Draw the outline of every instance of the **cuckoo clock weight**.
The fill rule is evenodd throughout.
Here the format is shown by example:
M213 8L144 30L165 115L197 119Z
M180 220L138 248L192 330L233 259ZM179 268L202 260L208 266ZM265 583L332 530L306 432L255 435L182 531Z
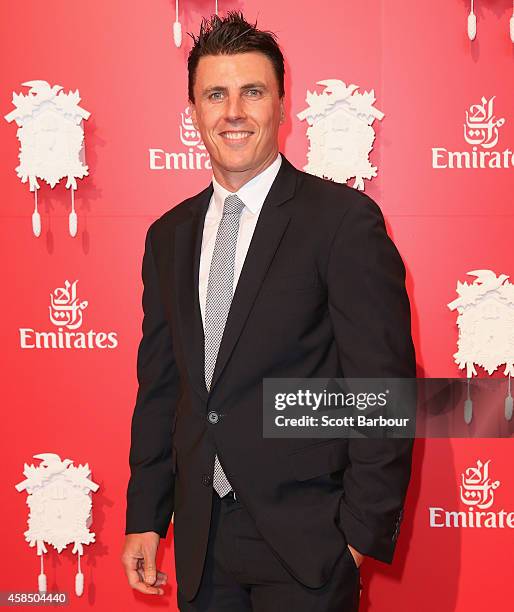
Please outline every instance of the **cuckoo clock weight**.
M38 580L38 590L42 593L47 593L47 581L44 572L44 554L48 552L45 543L52 545L59 553L73 542L72 554L77 554L78 568L75 580L75 592L78 597L84 593L84 576L81 571L80 558L83 554L83 545L93 543L96 535L88 530L92 522L92 499L91 492L97 492L99 485L90 480L91 472L88 463L75 467L70 459L61 460L59 455L52 453L33 455L42 462L37 466L25 464L23 473L26 479L14 485L18 492L26 491L28 495L26 502L29 507L28 530L24 532L25 538L31 547L36 546L36 550L41 559Z
M179 18L179 0L175 0L175 20L172 27L174 44L178 48L180 48L182 44L182 25ZM215 13L217 16L219 12L218 5L218 0L215 0Z
M467 32L468 36L471 41L475 40L477 33L477 17L475 13L475 0L470 0L470 11L468 15L467 24ZM512 13L509 22L509 32L511 41L514 43L514 0L513 0Z
M69 215L69 234L74 237L77 232L77 215L75 211L74 193L77 188L77 179L88 175L88 167L85 163L83 120L89 119L90 113L79 106L80 98L78 90L65 93L60 85L51 86L47 81L35 80L22 83L30 89L26 95L13 93L12 102L16 108L4 116L8 122L15 121L18 126L17 136L20 141L19 164L15 171L23 184L28 181L30 191L34 192L35 206L32 218L33 233L37 237L41 232L41 219L38 209L37 191L40 187L37 179L45 180L52 188L65 177L66 187L71 192L71 211Z

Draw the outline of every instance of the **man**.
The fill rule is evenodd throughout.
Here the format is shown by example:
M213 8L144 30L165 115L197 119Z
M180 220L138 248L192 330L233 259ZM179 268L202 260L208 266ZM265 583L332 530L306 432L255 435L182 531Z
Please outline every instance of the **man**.
M133 417L125 544L122 559L130 585L143 593L162 594L167 575L155 569L159 537L165 538L173 513L178 605L181 611L310 611L355 611L359 600L359 567L365 555L391 563L411 468L411 440L273 439L262 436L262 380L267 377L415 377L415 362L403 262L386 232L380 209L370 198L346 186L297 171L278 150L278 130L285 119L283 57L273 34L257 30L235 11L225 17L203 22L189 57L189 95L193 120L211 157L213 181L205 190L168 211L148 228L143 261L143 334L138 353L138 393Z

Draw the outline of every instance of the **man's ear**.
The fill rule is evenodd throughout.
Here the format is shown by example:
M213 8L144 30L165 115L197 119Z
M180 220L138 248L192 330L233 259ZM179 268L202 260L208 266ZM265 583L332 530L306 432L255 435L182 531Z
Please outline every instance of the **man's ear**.
M280 100L280 124L283 124L285 121L285 114L284 99L283 96Z

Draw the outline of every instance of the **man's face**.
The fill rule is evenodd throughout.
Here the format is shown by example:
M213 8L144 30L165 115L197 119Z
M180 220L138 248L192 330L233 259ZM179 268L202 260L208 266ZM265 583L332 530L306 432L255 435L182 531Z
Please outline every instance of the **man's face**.
M284 122L284 107L278 93L278 82L270 59L260 52L248 52L231 55L204 56L199 60L194 87L195 104L191 104L193 125L200 133L211 159L213 170L237 180L233 173L239 173L248 180L257 174L274 160L278 152L278 135L279 125Z

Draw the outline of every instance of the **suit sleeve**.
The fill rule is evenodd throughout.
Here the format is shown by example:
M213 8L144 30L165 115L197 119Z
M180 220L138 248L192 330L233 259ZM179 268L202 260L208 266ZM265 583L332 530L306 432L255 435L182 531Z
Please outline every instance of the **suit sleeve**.
M379 207L368 197L363 194L355 193L331 243L327 275L329 310L344 377L353 378L375 377L416 378L415 354L411 336L410 306L405 287L405 270L403 262L394 244L387 234L383 217ZM410 477L413 441L409 439L348 439L349 465L343 476L344 492L340 510L341 526L350 544L362 553L388 563L392 561L402 515L404 499Z
M174 356L170 329L164 313L159 287L156 266L152 248L152 225L147 232L142 266L143 294L142 300L143 312L142 334L137 355L137 367L138 389L131 424L131 442L129 458L130 477L127 489L126 534L153 531L165 538L174 510L174 461L172 440L179 387L179 378Z

